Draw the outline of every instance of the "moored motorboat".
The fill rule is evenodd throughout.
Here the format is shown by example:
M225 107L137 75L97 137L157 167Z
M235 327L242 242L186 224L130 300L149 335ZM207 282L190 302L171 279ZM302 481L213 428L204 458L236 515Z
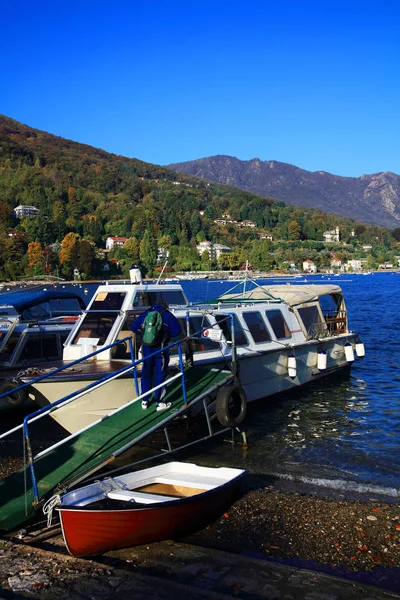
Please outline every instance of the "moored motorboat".
M240 469L203 467L194 464L178 462L172 462L165 464L113 477L109 477L69 492L56 499L53 497L48 505L55 506L58 499L60 504L56 506L60 519L65 543L70 554L77 557L102 553L135 545L176 538L202 528L216 518L229 507L246 471Z
M23 380L31 384L30 392L40 406L45 406L117 371L140 356L140 340L135 340L129 349L130 323L142 311L156 301L165 300L182 325L182 349L193 364L210 369L226 369L228 365L235 363L235 387L221 391L209 400L216 403L217 416L224 426L236 426L245 413L243 406L245 402L256 400L295 388L352 364L356 356L363 357L364 349L357 334L349 329L347 311L341 287L334 285L292 285L258 286L241 293L229 293L208 304L189 305L180 285L149 283L132 285L117 284L100 286L66 342L63 357L65 365L94 351L99 352L86 361L36 382L29 375ZM139 393L130 369L105 385L58 409L51 416L69 432L76 432L138 397ZM180 362L177 352L171 349L170 369L172 374ZM232 397L238 399L239 411L237 417L231 414ZM136 374L140 381L140 365ZM249 288L251 281L244 284Z
M21 373L29 372L39 375L41 367L47 366L49 362L62 359L63 345L86 304L80 296L72 292L35 290L28 290L23 292L14 292L0 295L0 393L11 392L19 383L13 380ZM28 398L26 389L10 394L0 399L0 407L11 408L24 404Z

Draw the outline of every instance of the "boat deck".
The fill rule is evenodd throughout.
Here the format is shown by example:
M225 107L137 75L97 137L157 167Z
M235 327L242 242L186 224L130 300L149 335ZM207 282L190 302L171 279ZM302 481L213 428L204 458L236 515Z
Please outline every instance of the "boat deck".
M172 407L168 410L157 412L153 403L146 411L142 411L140 401L131 404L74 437L66 440L63 444L52 449L35 460L34 466L38 489L39 501L46 500L59 489L63 489L84 479L114 459L117 452L128 444L134 445L155 431L164 427L180 413L184 411L182 388L180 380L175 380L167 386L166 402L172 402ZM17 528L35 515L34 496L30 473L27 467L0 481L0 531L9 531ZM188 404L192 404L202 397L206 391L222 384L230 375L230 371L191 367L185 373L185 378Z

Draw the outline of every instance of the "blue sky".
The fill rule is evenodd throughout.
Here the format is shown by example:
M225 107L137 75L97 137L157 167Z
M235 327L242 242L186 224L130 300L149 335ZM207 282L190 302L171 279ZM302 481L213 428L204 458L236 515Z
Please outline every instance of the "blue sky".
M286 162L311 171L325 171L346 177L391 170L400 175L400 2L341 0L106 0L40 0L1 0L0 73L0 113L36 128L118 154L162 165L225 153L243 160L254 158Z

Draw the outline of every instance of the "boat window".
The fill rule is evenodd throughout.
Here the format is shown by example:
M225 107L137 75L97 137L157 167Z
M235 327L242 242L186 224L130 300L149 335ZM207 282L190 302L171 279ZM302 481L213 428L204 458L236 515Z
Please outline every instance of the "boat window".
M337 311L341 308L342 302L342 294L328 294L319 297L319 301L323 314L330 313Z
M126 292L98 292L93 302L90 307L90 310L120 310L126 295Z
M169 306L174 305L186 305L187 303L185 296L181 290L163 290L162 286L160 286L160 290L140 292L135 295L133 302L133 307L148 307L157 302L166 302Z
M237 346L241 346L248 345L248 340L246 336L238 319L236 314L233 315L234 321L235 343ZM227 318L227 314L220 314L215 316L216 320L219 324L227 341L231 342L231 319Z
M193 352L201 352L214 350L218 350L220 346L219 342L210 339L203 335L202 331L205 328L210 328L211 326L208 316L189 316L189 331L191 336L193 336L192 340ZM181 339L187 337L186 328L186 318L178 318L182 328L182 332L178 339ZM171 354L177 354L178 352L177 346L174 346L171 350ZM186 353L186 340L182 344L182 351ZM177 341L177 337L172 341Z
M89 312L85 316L71 344L77 344L80 338L88 338L99 339L98 344L100 346L104 345L106 340L117 317L118 313Z
M255 342L258 343L269 341L271 340L270 334L262 317L260 312L256 311L249 312L244 312L243 317L250 332Z
M18 342L20 338L20 333L16 333L11 335L10 337L7 341L5 345L2 349L0 353L0 362L9 362Z
M319 311L317 305L310 306L304 307L298 309L298 312L303 322L305 328L308 335L317 335L322 333L322 323Z
M135 353L137 359L137 354L138 348L136 343L135 345L135 334L131 330L131 325L136 318L140 313L135 314L131 314L126 317L123 323L115 341L131 336L133 341L133 349ZM128 340L127 340L115 346L111 350L111 357L117 359L130 360L131 358L130 345Z
M57 334L35 334L26 336L24 344L18 358L18 361L28 362L31 361L39 359L37 358L50 360L59 358L60 357L57 340Z
M286 338L291 337L291 333L289 328L280 310L276 309L277 310L267 310L266 315L270 323L275 335L277 339L282 339Z
M84 302L81 304L77 298L61 298L57 299L50 299L50 308L52 317L62 316L72 314L79 314L84 306Z

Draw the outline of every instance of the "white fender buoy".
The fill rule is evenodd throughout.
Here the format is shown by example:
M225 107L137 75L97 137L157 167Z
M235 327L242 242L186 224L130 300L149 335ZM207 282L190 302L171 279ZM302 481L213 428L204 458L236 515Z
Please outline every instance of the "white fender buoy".
M364 358L365 354L365 348L364 344L360 341L361 342L357 342L355 346L355 350L358 358Z
M297 371L297 367L296 360L295 356L289 356L288 359L288 373L289 377L294 378L296 377Z
M318 352L317 359L317 369L321 371L326 369L327 367L327 356L326 352L322 350L323 351Z
M346 343L345 348L344 346L345 354L345 355L347 362L353 362L355 357L354 356L354 352L353 347L350 343Z

